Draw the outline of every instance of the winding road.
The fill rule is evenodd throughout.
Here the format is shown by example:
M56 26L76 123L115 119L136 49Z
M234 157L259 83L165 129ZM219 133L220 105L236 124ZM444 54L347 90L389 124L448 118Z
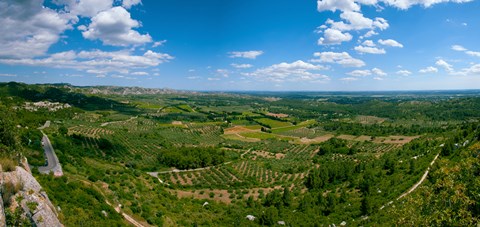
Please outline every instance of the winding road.
M51 172L53 172L55 176L62 176L63 174L62 168L59 161L57 156L56 155L49 139L47 135L42 132L43 134L42 143L45 154L47 161L47 166L44 166L38 167L39 172L41 173L48 174Z
M428 175L430 168L430 166L434 166L433 165L439 156L440 153L438 153L435 157L430 164L430 165L425 172L419 181L414 185L407 191L399 196L396 200L400 200L402 198L408 195L418 188L426 179ZM384 209L387 206L391 205L393 202L392 200L385 205L381 207L380 206L380 210Z

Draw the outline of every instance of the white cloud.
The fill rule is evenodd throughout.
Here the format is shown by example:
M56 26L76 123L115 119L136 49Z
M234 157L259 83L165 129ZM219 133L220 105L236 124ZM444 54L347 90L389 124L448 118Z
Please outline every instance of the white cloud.
M406 70L400 70L395 73L402 76L408 76L412 74L410 71Z
M371 47L375 47L376 46L374 42L371 40L365 40L362 44L362 45Z
M368 31L366 34L365 34L362 36L367 38L375 35L378 35L378 33L373 30Z
M442 59L439 60L435 63L436 65L441 67L445 69L446 71L451 72L453 71L453 66Z
M235 68L244 69L253 67L253 65L249 64L240 64L232 63L231 66Z
M422 73L437 73L438 71L438 69L437 68L432 66L429 66L423 69L420 69L419 72Z
M467 51L467 49L460 45L452 45L451 49L457 51L463 51L461 52L466 51Z
M359 52L361 53L378 54L384 54L387 52L383 49L382 49L375 47L358 46L357 45L354 49Z
M60 35L66 30L72 28L72 24L79 20L76 16L63 12L54 10L43 6L43 0L25 0L21 1L0 1L0 22L1 26L0 45L0 58L14 58L31 57L44 55L52 44L56 43L60 39Z
M359 12L345 11L340 14L340 18L344 21L338 21L338 22L328 19L325 23L330 25L332 29L335 29L341 31L359 30L380 28L378 29L382 30L386 30L389 26L388 21L383 18L376 18L373 20L369 18L364 17L364 15ZM327 27L329 26L325 26L325 28Z
M382 40L381 38L378 42L383 45L387 46L396 47L403 48L403 45L400 43L392 39Z
M135 72L131 73L131 75L140 76L147 76L150 74L148 72L138 71L139 72Z
M341 21L335 21L328 19L324 25L318 27L318 29L326 29L323 37L318 40L318 45L340 44L344 42L352 40L351 34L347 33L343 33L344 31L369 29L371 30L364 35L359 37L361 39L378 34L375 29L383 30L387 29L389 25L388 21L383 18L378 18L372 19L364 16L361 11L361 5L372 5L378 9L376 10L382 10L386 6L392 6L401 9L407 9L414 5L422 5L425 7L429 7L435 4L446 2L463 3L472 1L474 0L317 0L317 9L319 12L328 11L341 11L340 17ZM404 46L395 41L395 43L389 43L385 45L391 44L396 47L402 47ZM330 28L326 26L330 24Z
M340 31L335 29L329 28L324 31L324 37L321 37L318 41L318 45L333 45L340 44L343 42L349 41L352 39L352 35L348 33L343 33Z
M156 47L161 46L167 42L167 40L161 40L163 41L158 41L153 43L152 47Z
M466 75L480 75L480 64L475 64L471 66L468 68L462 70L464 71Z
M98 13L109 9L112 8L113 2L113 0L78 0L80 1L72 0L66 0L64 1L72 14L81 16L86 17L92 17L98 14Z
M0 59L0 63L12 65L40 66L56 68L63 68L74 69L94 74L105 74L113 72L123 73L127 73L132 69L143 69L157 66L174 58L167 54L154 52L150 50L146 51L143 55L134 55L128 50L108 52L97 50L92 51L82 51L78 52L70 51L61 52L53 54L47 57L39 58L9 59Z
M480 57L480 52L474 51L469 50L460 45L452 45L451 49L456 51L460 51L465 53L471 56L478 57Z
M226 69L218 69L217 68L216 73L223 77L229 77L229 73L231 73Z
M208 81L216 81L220 80L220 78L212 77L207 78Z
M129 9L133 6L139 4L141 4L141 0L123 0L122 5L124 8Z
M17 75L16 74L0 73L0 77L16 77Z
M319 58L317 59L312 59L311 62L334 63L339 64L345 67L360 67L365 66L365 62L362 61L362 60L351 57L347 52L317 52L313 54L315 55L314 56Z
M480 52L472 51L466 51L465 53L471 56L480 57Z
M118 6L99 13L91 19L92 22L88 25L87 30L83 31L82 34L84 38L92 40L100 39L106 45L120 46L137 45L152 42L152 37L148 34L143 35L133 29L141 26L138 21L132 19L130 13L122 7Z
M192 80L198 79L201 77L197 76L190 76L188 77L187 78L187 79Z
M356 77L363 77L371 75L373 73L369 70L355 70L346 74Z
M385 79L381 77L375 77L372 79L380 81Z
M382 70L378 68L373 68L372 71L373 74L380 76L385 76L388 74L386 73Z
M236 51L230 52L228 53L230 58L240 58L255 59L259 56L263 54L265 52L261 51L255 50L253 51Z
M329 10L335 12L336 10L345 11L359 11L361 7L352 0L318 0L317 3L317 10L321 12L323 11L327 11Z
M346 77L344 78L340 78L340 80L348 82L355 81L356 81L359 79L355 77Z
M315 72L315 71L324 70L325 68L324 66L316 65L299 60L291 63L284 63L277 64L264 68L258 69L251 73L245 73L242 75L253 77L261 81L285 82L286 81L296 82L303 81L313 81L319 82L329 80L329 77Z
M389 26L388 21L383 18L375 18L375 21L373 23L374 27L376 27L380 29L380 30L384 30L388 28Z
M347 74L354 77L364 77L372 75L374 75L378 76L373 79L378 78L388 75L385 72L378 68L374 68L371 70L367 70L369 69L363 70L355 70L348 73Z
M404 10L409 8L414 5L421 5L427 8L435 4L442 3L450 2L457 3L464 3L474 1L472 0L412 0L382 0L385 4L393 6Z

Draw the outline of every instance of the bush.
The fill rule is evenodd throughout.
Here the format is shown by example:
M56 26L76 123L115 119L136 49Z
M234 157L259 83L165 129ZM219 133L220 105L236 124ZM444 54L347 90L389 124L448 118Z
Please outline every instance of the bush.
M1 160L0 158L0 164L4 172L9 172L14 171L17 164L14 160L6 158L2 158Z

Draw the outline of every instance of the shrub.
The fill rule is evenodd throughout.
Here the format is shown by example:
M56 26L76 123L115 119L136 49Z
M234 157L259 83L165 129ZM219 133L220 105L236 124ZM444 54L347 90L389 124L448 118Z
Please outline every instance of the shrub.
M6 158L1 158L0 160L0 164L4 172L9 172L14 171L16 166L16 162L14 160Z

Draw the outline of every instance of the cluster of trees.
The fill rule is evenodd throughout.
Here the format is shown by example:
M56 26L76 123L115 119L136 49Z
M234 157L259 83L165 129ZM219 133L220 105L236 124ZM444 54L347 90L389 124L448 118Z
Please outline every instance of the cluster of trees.
M310 190L323 190L332 185L335 185L344 182L351 181L355 173L359 173L361 170L355 162L347 160L343 161L327 162L322 163L319 168L314 169L310 171L306 178L305 183L306 187Z
M376 124L372 125L369 125L357 123L351 123L335 121L329 121L322 123L321 127L326 131L334 132L340 134L349 134L358 136L361 135L379 136L398 135L417 135L427 133L439 133L448 131L452 129L452 127L442 128L416 125L408 126L403 126L381 125Z
M179 169L192 169L199 168L221 164L221 163L225 162L225 151L216 148L210 147L184 147L180 148L168 148L161 151L160 152L157 157L158 160L162 165L170 167L175 167Z
M318 155L335 154L345 154L352 155L358 152L358 149L354 146L348 146L347 141L343 139L333 138L329 139L329 140L324 142L319 145L319 150Z

